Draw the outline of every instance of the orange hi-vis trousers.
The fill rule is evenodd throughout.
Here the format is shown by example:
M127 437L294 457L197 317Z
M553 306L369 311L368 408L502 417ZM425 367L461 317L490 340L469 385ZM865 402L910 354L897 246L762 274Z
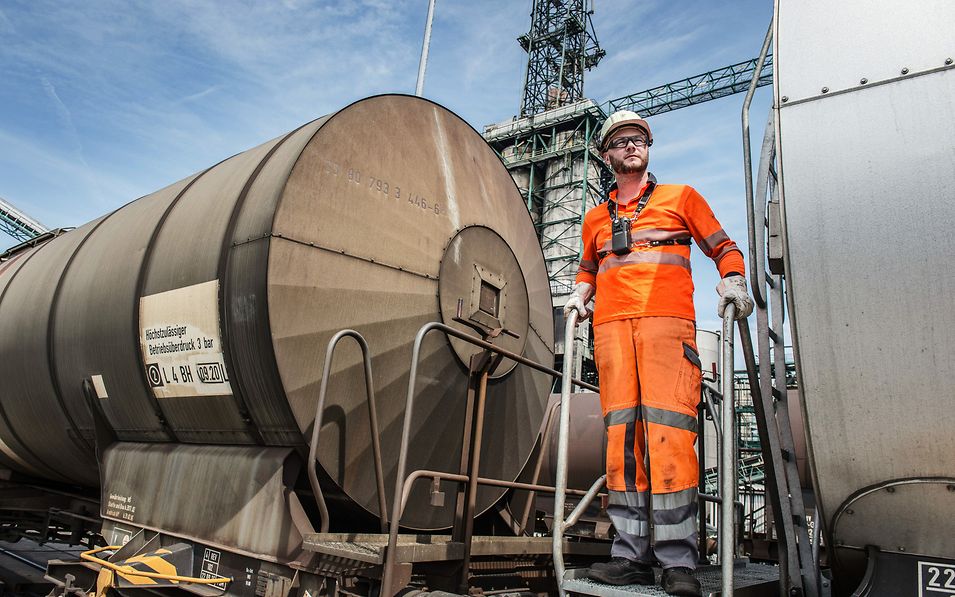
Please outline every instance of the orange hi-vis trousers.
M656 558L664 568L681 566L695 569L698 560L697 527L698 461L694 446L697 436L697 409L700 398L701 370L695 339L695 322L676 317L641 317L609 321L594 326L595 358L599 374L601 405L608 436L606 461L609 496L608 512L618 534L612 548L612 556L650 563ZM651 525L653 532L653 557L650 553ZM652 526L649 513L652 499Z

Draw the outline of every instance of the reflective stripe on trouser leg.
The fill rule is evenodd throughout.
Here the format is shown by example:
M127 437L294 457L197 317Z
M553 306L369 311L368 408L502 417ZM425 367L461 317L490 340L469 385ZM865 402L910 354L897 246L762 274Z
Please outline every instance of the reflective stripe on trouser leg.
M698 561L698 526L697 521L698 505L698 489L694 487L673 493L653 495L653 522L654 554L664 568L679 567L695 568Z
M645 421L649 454L654 528L653 533L654 554L664 568L680 566L695 568L698 560L697 496L698 462L694 447L697 437L697 408L700 397L700 368L688 355L696 353L695 326L692 321L666 317L648 317L635 320L635 346L641 392L641 412Z
M632 320L618 320L594 326L595 358L601 381L601 404L607 431L607 487L612 500L607 509L617 533L611 552L612 556L645 562L649 561L649 513L647 508L649 485L644 464L644 425L639 415L640 388L638 381Z
M607 512L613 523L617 533L611 549L611 557L622 557L632 560L649 563L649 551L650 529L648 503L649 505L649 492L620 492L610 490Z

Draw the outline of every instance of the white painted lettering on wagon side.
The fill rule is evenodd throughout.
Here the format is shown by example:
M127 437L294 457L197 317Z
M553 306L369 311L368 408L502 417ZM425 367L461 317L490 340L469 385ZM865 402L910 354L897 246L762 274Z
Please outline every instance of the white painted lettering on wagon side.
M955 596L955 565L934 562L918 561L919 569L919 597L932 597Z
M161 398L231 395L232 391L222 352L218 296L220 291L218 279L207 282L142 297L140 303L141 348L147 380L155 396Z

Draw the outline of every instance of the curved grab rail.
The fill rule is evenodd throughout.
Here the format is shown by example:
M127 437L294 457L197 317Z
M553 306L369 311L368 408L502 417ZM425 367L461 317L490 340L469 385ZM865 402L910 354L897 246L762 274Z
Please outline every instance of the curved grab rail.
M402 497L406 480L408 442L410 437L418 366L421 346L424 338L432 331L439 330L447 334L556 378L562 378L566 383L597 391L597 386L570 377L569 371L562 373L508 350L504 349L440 322L429 322L420 328L414 341L402 429L401 441L396 472L395 488L387 551L385 555L386 560L382 577L382 590L390 590L394 577L394 556L397 546L402 508Z
M326 502L318 480L315 468L319 435L327 392L328 381L335 349L339 341L346 337L352 337L361 348L363 359L372 443L382 533L387 531L388 523L380 443L374 393L374 388L368 344L362 335L355 330L345 329L335 334L330 340L327 347L319 395L309 448L308 467L308 478L320 512L321 518L320 533L328 532L329 518Z
M741 118L742 124L743 157L744 161L744 174L748 228L748 236L751 258L751 285L754 298L760 307L765 307L766 301L763 280L765 268L756 266L762 261L753 259L755 253L763 244L756 245L757 222L754 212L754 198L752 174L752 154L751 150L749 117L750 107L772 39L774 19L771 19L755 68L754 75L743 103ZM763 220L759 219L758 226L763 226ZM764 200L764 194L759 201Z
M841 518L849 509L851 505L862 498L882 490L905 485L942 484L955 487L955 477L937 476L927 476L925 477L908 477L889 480L865 487L853 493L840 504L832 518L832 523L830 526L833 540ZM864 546L839 545L839 547L865 549Z

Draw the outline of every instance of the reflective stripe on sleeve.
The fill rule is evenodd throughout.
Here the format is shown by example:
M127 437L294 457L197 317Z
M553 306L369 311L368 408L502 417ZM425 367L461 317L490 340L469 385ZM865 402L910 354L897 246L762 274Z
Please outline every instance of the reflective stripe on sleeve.
M717 262L731 252L736 251L742 253L741 251L735 243L731 243L725 247L721 250L719 254L713 256L712 259Z
M586 272L591 273L596 273L598 270L598 265L596 261L588 260L581 260L579 265L579 269Z
M696 417L676 412L643 405L644 417L647 422L664 425L697 433L697 428L698 422Z
M700 247L706 255L710 255L718 245L726 241L730 240L725 231L721 227L721 229L708 236L700 241Z

